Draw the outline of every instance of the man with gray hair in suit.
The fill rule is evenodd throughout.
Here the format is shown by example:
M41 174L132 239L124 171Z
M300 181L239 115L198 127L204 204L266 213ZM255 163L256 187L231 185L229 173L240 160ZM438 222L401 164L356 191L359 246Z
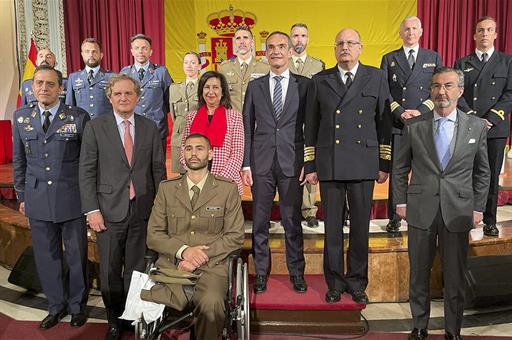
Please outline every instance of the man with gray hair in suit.
M408 222L410 276L409 297L414 329L409 335L409 339L425 339L428 335L427 329L430 311L430 279L432 264L436 251L436 245L439 245L444 281L444 299L445 339L461 339L460 332L463 314L465 293L464 286L464 278L469 240L468 234L471 228L482 221L490 180L490 172L487 153L487 127L484 120L457 110L457 103L464 90L464 76L462 71L449 68L440 68L433 74L431 86L431 95L434 105L434 110L406 121L403 131L403 138L393 164L392 180L397 214ZM409 181L409 174L412 170L412 175Z

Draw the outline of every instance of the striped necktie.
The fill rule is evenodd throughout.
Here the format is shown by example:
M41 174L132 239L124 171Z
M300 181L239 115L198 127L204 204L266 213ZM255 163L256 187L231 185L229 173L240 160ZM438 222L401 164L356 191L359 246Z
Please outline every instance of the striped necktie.
M275 83L273 94L273 106L276 119L276 121L280 119L283 108L282 95L282 87L281 80L285 77L281 76L276 76L272 79L274 79Z

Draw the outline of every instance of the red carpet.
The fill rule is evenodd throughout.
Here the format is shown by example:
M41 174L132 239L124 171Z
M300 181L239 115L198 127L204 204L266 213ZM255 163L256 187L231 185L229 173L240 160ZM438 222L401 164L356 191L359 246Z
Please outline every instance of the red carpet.
M259 294L254 294L252 288L253 277L250 278L250 308L267 309L302 310L362 310L366 306L355 303L348 294L343 294L341 301L333 304L327 304L324 299L327 288L323 275L305 275L309 290L305 293L297 293L294 291L288 275L271 275L269 278L266 292Z

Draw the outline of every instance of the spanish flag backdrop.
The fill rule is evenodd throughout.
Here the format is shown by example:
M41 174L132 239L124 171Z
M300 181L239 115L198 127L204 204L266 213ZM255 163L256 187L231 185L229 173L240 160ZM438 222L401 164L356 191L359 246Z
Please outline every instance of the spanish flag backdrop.
M360 62L379 67L382 55L400 46L399 25L406 16L416 15L417 0L285 0L277 1L255 0L234 1L214 0L174 0L165 2L165 34L166 64L175 81L183 81L182 59L185 52L194 51L201 53L204 70L216 69L218 64L233 55L232 35L239 25L248 25L253 32L257 57L264 56L265 38L271 32L277 30L289 33L291 25L297 22L305 23L309 30L309 41L307 53L323 60L328 68L335 65L334 48L334 39L339 30L345 27L352 27L360 32L363 48Z

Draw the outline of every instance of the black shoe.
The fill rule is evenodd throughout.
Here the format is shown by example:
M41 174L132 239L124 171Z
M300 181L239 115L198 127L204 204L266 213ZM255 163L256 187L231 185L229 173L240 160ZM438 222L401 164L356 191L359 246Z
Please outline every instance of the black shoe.
M488 224L490 225L485 224L483 228L483 231L484 235L489 236L495 237L499 236L499 231L495 224Z
M319 223L316 217L314 216L309 216L307 217L306 218L307 226L311 228L315 228L319 226Z
M104 340L120 340L121 338L121 330L119 326L115 325L109 325L109 327L105 335Z
M369 304L369 300L368 297L364 291L357 290L359 291L350 291L349 293L352 297L353 301L359 304L363 304L365 305Z
M395 235L400 233L399 229L401 224L401 221L399 220L389 220L389 222L386 227L386 231L391 234L394 235Z
M56 314L48 314L41 322L39 327L43 329L48 329L54 326L63 318L67 315L67 311L63 310L62 311Z
M463 339L461 335L453 335L449 333L446 333L445 335L445 339L448 340L461 340Z
M83 312L78 312L80 313L73 314L71 315L71 319L70 323L71 327L80 327L86 323L87 317L85 313Z
M293 275L291 276L290 277L290 281L291 281L293 285L293 289L297 292L302 293L306 292L308 287L303 275Z
M427 329L420 329L414 328L410 334L409 335L408 339L411 340L422 340L427 338L428 337L428 333Z
M265 292L267 289L267 276L265 275L256 275L254 282L253 289L255 294L256 293L257 294Z
M340 290L334 289L329 289L326 294L325 297L325 301L328 303L335 303L339 301L340 301L342 293Z

